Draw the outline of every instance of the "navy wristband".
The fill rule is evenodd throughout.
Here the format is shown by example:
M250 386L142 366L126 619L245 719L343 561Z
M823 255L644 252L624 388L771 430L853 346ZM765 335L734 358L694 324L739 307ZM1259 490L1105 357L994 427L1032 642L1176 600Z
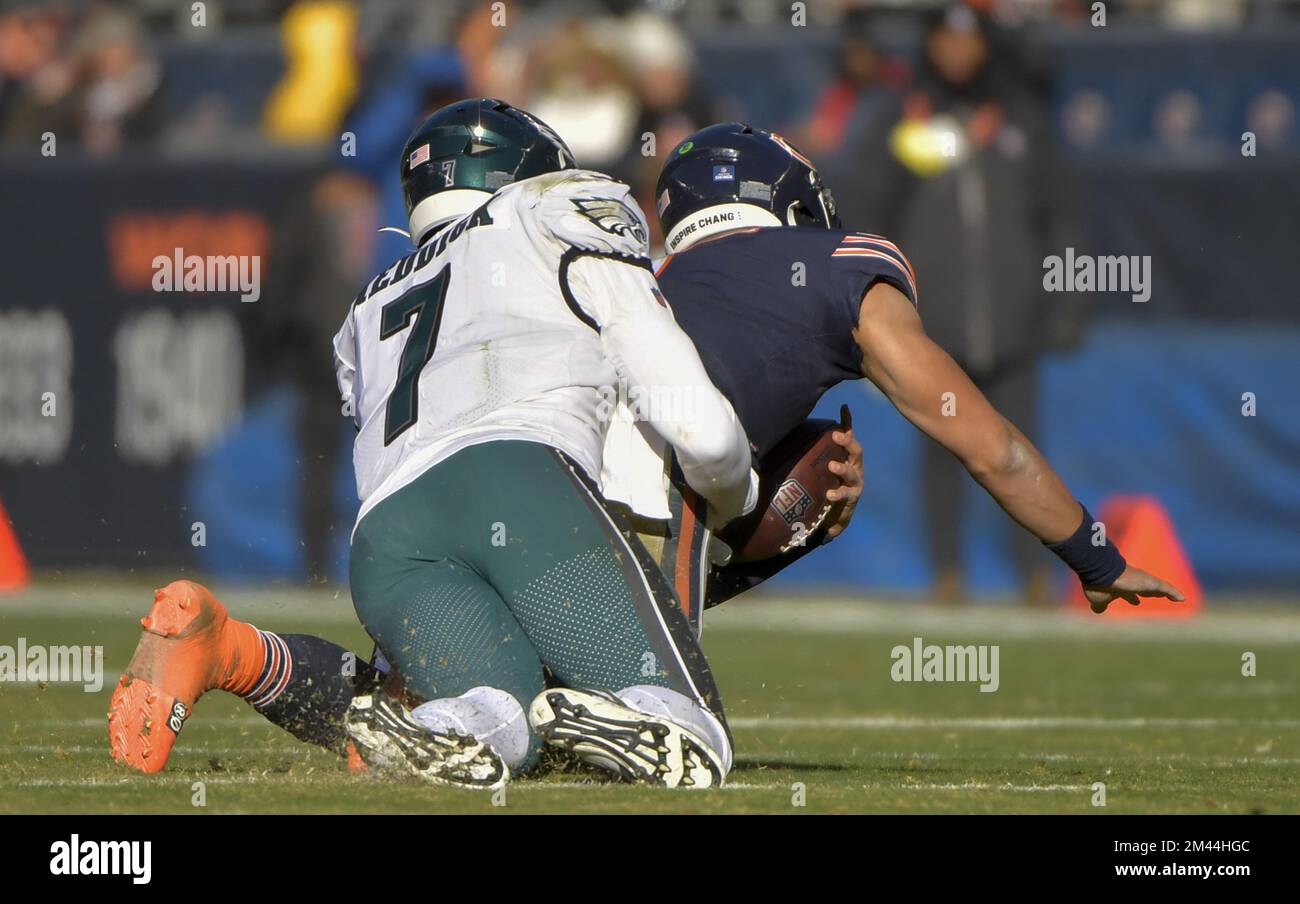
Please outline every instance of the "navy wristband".
M1126 570L1127 563L1116 547L1107 539L1103 545L1094 545L1092 541L1094 519L1088 510L1081 504L1083 515L1080 526L1069 538L1058 543L1044 544L1078 575L1083 586L1109 586Z

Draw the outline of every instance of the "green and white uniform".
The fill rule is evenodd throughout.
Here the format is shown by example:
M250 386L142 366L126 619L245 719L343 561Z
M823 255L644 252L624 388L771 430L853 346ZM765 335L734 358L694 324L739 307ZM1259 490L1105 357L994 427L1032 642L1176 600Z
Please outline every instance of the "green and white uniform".
M435 232L419 249L376 277L358 297L334 343L339 387L359 426L353 459L361 508L354 536L350 585L358 616L416 694L448 699L480 686L500 688L524 706L543 686L543 669L568 686L619 689L638 684L671 688L721 715L716 689L674 595L637 540L607 513L593 487L600 478L610 388L623 383L690 400L690 404L645 411L647 427L673 447L686 480L724 521L753 506L757 492L747 440L727 400L712 386L689 339L676 324L649 270L646 223L626 186L592 172L568 171L535 177L503 187L478 210Z

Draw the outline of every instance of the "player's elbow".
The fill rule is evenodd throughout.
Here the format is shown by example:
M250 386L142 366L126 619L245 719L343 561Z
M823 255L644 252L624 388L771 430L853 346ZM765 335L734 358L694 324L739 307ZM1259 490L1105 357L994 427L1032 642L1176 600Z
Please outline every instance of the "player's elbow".
M681 457L689 460L696 472L709 475L713 482L724 483L732 479L737 480L747 472L749 465L749 455L743 435L738 433L733 424L727 424L721 429L693 430L682 437L678 452Z
M1007 425L1006 429L978 444L966 455L962 456L962 462L971 475L982 485L1019 474L1029 466L1030 458L1029 450Z

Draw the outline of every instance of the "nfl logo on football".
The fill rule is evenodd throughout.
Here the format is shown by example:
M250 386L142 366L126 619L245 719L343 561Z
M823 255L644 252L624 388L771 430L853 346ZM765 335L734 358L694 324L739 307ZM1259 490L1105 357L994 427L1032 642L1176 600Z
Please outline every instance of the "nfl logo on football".
M796 521L801 520L814 501L811 495L796 479L787 479L774 495L771 505L788 525L793 526Z

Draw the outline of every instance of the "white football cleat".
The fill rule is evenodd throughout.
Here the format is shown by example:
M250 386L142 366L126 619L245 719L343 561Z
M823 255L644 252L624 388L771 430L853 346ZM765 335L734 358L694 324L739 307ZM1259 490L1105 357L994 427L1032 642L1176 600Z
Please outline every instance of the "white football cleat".
M411 775L431 784L476 789L495 789L505 784L510 778L509 769L493 749L470 735L432 730L416 722L405 705L381 691L355 696L346 715L346 731L369 769L380 775Z
M533 700L529 708L529 723L548 745L571 752L583 762L615 772L625 781L675 787L708 787L722 785L724 772L721 758L699 735L664 717L643 712L629 706L609 691L556 688L544 691Z

